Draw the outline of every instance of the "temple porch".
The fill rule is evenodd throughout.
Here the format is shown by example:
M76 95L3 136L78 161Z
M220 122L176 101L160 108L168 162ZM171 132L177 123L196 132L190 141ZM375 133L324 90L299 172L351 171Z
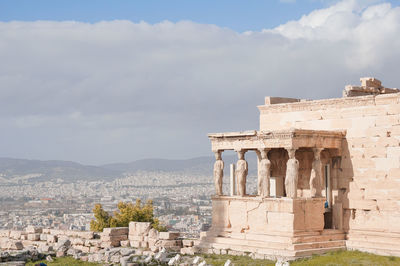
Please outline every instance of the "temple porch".
M212 149L216 155L216 162L214 166L214 178L216 189L216 195L212 197L212 226L210 230L202 235L198 247L207 252L240 254L236 252L252 253L260 258L276 259L282 257L291 259L345 248L345 235L342 229L341 205L336 205L333 199L334 185L338 178L338 164L345 132L337 131L322 131L290 129L286 131L264 132L253 131L209 134L212 145ZM223 170L222 152L225 150L234 150L239 154L235 172L231 173L231 195L222 194ZM258 188L257 195L247 195L245 186L248 170L245 153L251 151L256 152L258 157ZM272 182L275 187L271 189Z

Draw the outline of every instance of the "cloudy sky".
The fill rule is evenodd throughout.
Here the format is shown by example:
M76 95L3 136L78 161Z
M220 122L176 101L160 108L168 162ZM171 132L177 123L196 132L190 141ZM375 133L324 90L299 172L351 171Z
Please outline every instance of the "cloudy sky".
M262 1L154 1L58 1L48 0L28 1L2 0L0 6L0 157L70 160L88 164L127 162L143 158L189 158L211 154L207 133L253 129L258 129L258 105L263 104L264 96L281 96L313 99L339 97L345 84L358 84L361 76L373 76L382 80L386 87L400 87L400 0L386 1L353 0L335 1L300 0Z

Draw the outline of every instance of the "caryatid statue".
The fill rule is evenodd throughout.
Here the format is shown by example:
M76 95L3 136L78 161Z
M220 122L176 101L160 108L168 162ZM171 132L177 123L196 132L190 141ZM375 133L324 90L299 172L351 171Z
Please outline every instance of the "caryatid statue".
M314 154L314 160L312 164L312 166L309 184L310 184L310 189L311 197L322 197L322 163L320 159L320 157L322 149L318 148L314 148L313 150Z
M244 153L246 153L242 150L241 150L239 151L238 152L238 159L236 167L236 171L235 171L237 179L237 191L238 195L243 196L245 196L246 192L246 180L248 172L248 164L244 159Z
M258 165L258 195L262 197L269 197L270 195L270 173L271 163L269 159L267 157L267 150L261 148L260 153L260 161Z
M289 198L297 198L297 187L298 177L299 163L297 159L295 157L295 149L288 149L288 152L289 158L287 162L287 167L286 171L285 184L286 196Z
M222 159L221 158L221 151L217 151L216 153L215 151L215 156L216 160L214 164L214 180L216 192L216 195L220 196L221 194L222 196L223 175L224 163Z

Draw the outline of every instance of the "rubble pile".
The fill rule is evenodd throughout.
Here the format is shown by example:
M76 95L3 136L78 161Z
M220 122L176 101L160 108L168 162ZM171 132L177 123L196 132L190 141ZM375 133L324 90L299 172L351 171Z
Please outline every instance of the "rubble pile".
M195 240L180 239L180 232L159 232L151 227L151 223L141 222L130 222L129 227L124 227L106 228L100 233L85 231L59 230L42 228L33 226L28 226L24 231L8 230L0 230L0 262L34 261L42 259L53 260L53 257L71 256L84 261L95 262L102 262L111 264L134 265L137 263L144 263L150 265L171 265L180 264L197 265L203 262L200 256L194 264L192 256L184 256L186 255L195 255Z

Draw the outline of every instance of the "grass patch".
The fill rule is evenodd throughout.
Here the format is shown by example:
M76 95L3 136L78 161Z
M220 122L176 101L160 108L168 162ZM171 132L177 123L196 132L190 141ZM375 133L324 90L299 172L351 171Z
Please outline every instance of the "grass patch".
M381 256L358 251L337 251L335 252L327 253L323 255L316 255L310 258L299 259L290 263L291 266L345 266L349 265L360 266L395 266L400 265L400 258L391 256ZM210 254L202 254L201 256L206 260L207 264L218 266L222 266L229 258L235 266L275 266L275 261L255 259L254 260L247 256L220 255Z
M290 263L291 266L345 266L349 265L358 266L395 266L400 265L400 258L391 256L381 256L358 251L336 251L338 252L333 252L322 255L316 255L310 258L299 259ZM199 256L204 258L208 264L218 266L223 266L228 259L236 266L274 266L275 262L270 260L252 259L247 256L219 255L212 254L203 254ZM50 266L88 266L101 265L101 264L76 260L71 257L63 257L61 258L54 258L54 262L43 261L29 262L25 265L32 266L38 263L42 262Z
M381 256L369 253L362 252L358 251L335 251L337 252L332 252L322 255L316 255L311 258L302 259L294 261L289 265L298 266L318 266L322 265L329 266L344 266L348 265L367 266L391 266L400 265L400 258L391 256Z
M59 258L53 258L53 260L55 261L51 262L44 260L32 262L29 262L25 265L29 266L33 266L36 264L40 263L44 263L49 266L88 266L99 265L101 264L90 262L85 262L80 260L76 260L72 257L61 257Z
M242 256L224 255L208 254L204 254L200 256L202 257L206 260L207 264L209 264L217 266L223 266L228 259L232 261L232 263L236 266L274 266L275 262L267 260L255 259L253 259L247 256Z

